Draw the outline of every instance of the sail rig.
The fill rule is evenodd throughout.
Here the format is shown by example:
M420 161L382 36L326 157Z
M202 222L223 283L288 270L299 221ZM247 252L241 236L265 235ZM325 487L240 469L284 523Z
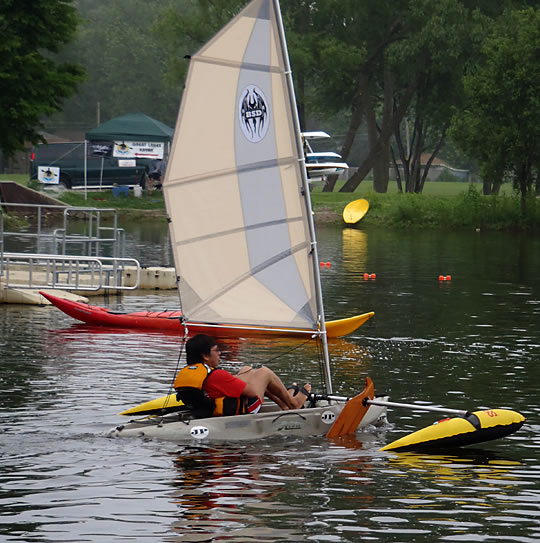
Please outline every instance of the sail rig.
M186 321L209 322L227 325L263 326L312 331L321 337L325 361L325 379L328 392L332 392L317 252L310 199L294 91L281 15L278 0L253 0L227 25L198 51L191 59L163 188L168 215L180 298Z

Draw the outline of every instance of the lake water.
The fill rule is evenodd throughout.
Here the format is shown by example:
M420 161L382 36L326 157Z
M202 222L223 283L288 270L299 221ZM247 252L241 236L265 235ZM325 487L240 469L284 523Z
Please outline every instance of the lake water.
M107 437L107 430L123 421L119 411L167 392L177 365L179 338L173 335L101 329L79 324L52 307L0 305L0 541L35 542L201 542L205 541L264 542L429 542L540 541L540 424L539 420L540 274L540 239L520 234L385 232L317 226L320 259L332 265L321 270L327 320L374 310L375 317L351 336L330 342L337 393L350 394L362 388L366 374L373 378L377 393L388 393L393 401L419 401L460 409L513 408L529 419L521 430L508 438L445 454L383 453L380 447L405 434L433 423L439 416L415 410L391 409L387 427L331 441L321 438L274 440L236 445L187 445ZM296 340L240 340L224 342L226 368L243 363L267 363L287 382L321 382L315 349ZM144 265L171 265L164 226L135 225L128 228L128 255L140 259ZM120 298L92 298L92 303L126 311L178 308L176 292L132 292ZM375 280L364 280L364 273L377 274ZM440 275L451 275L452 281L439 282Z

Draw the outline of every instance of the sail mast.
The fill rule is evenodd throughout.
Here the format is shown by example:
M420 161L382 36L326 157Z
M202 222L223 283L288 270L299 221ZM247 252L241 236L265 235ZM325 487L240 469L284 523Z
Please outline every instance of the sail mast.
M303 189L303 194L308 220L309 230L311 239L312 261L313 271L315 280L316 302L319 321L319 332L322 344L324 367L324 373L327 391L330 395L333 391L326 328L319 265L317 246L309 186L305 164L305 159L301 137L301 132L293 81L280 5L278 0L272 0L277 16L278 30L281 41L285 59L286 73L290 104L293 115L293 123L296 129L296 143L298 150L298 156L302 157L301 162L301 166Z
M325 364L324 377L328 392L332 392L329 360L313 219L296 103L282 20L278 0L252 0L191 58L163 188L163 192L170 221L171 240L183 312L188 322L218 323L222 325L267 327L304 331L310 330L321 338Z

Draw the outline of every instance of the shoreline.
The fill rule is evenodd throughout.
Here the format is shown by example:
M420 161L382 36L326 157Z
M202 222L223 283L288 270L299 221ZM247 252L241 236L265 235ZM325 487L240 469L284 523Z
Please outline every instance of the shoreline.
M135 219L139 217L143 217L147 218L151 216L161 220L162 219L166 220L166 213L164 209L149 209L127 208L117 208L118 217L126 219ZM342 222L342 218L341 214L330 209L324 208L313 212L313 215L315 224L324 224L335 223L337 224Z

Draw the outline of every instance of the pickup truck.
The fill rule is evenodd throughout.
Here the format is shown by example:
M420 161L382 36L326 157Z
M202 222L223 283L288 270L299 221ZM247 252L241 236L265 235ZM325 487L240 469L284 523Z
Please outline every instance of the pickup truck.
M127 161L112 157L112 144L88 142L86 147L87 151L87 176L86 187L95 189L126 185L132 187L138 185L144 187L148 170L151 160L147 159L134 159L128 162L129 166L122 166ZM35 147L31 154L30 175L31 179L38 180L38 167L56 167L60 168L59 184L68 189L81 189L85 187L85 165L84 160L85 146L84 142L41 144Z

